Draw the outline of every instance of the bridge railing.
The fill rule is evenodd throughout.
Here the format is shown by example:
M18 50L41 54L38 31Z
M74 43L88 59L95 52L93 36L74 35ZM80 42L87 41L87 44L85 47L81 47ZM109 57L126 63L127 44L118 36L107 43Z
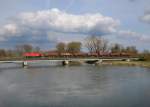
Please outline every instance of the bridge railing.
M140 58L138 57L106 57L102 56L104 57L36 57L38 58L34 57L35 58L31 57L30 58L20 57L6 58L4 58L0 59L0 61L15 61L30 60L62 60L77 59L123 59L121 60L130 59L136 59L136 60Z

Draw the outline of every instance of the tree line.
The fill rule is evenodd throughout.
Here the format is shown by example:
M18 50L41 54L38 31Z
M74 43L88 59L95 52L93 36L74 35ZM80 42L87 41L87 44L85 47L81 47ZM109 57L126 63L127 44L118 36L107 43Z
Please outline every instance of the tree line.
M82 43L80 42L69 42L68 44L61 42L56 45L56 49L59 53L68 52L74 54L72 53L77 53L81 51Z
M78 53L82 51L82 49L86 49L89 53L97 53L95 54L100 55L102 53L108 52L115 53L125 53L134 55L138 55L140 57L144 59L150 60L150 51L148 50L144 50L143 52L139 52L136 48L135 46L128 46L126 47L122 45L117 43L111 45L109 41L105 39L100 36L87 36L89 37L85 38L84 42L82 43L78 41L75 41L67 43L61 42L56 44L56 50L58 53L62 53L67 52L74 54L74 53ZM17 45L14 49L10 50L0 49L0 58L9 57L21 57L23 53L28 52L41 52L41 51L40 47L35 47L30 44L25 44L23 45Z
M125 47L120 44L110 44L109 41L101 37L97 36L90 36L86 38L83 44L80 42L71 42L67 44L66 44L62 42L58 43L56 47L56 50L59 52L69 52L73 53L80 52L83 47L87 49L89 53L97 53L99 55L101 53L109 52L114 53L123 53L138 54L138 51L135 46L129 46Z
M19 57L22 57L22 54L26 52L40 52L40 47L35 47L30 44L25 44L21 45L18 45L16 46L12 49L0 49L0 56L1 60L3 58Z
M107 52L114 53L121 53L128 54L134 56L138 56L142 59L140 60L150 60L150 51L148 50L144 50L143 52L139 52L136 48L135 46L124 46L120 44L117 43L113 44L109 44L111 43L107 40L99 36L89 36L85 39L84 43L78 42L71 42L67 44L66 44L62 42L58 43L56 47L56 49L59 53L64 52L68 52L75 53L80 52L83 47L87 49L89 53L97 53L95 54L100 55L102 53L109 53Z

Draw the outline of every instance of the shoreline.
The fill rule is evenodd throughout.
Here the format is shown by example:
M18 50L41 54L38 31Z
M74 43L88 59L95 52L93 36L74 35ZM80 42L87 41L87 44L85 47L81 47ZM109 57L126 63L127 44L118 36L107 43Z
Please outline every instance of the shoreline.
M135 61L131 60L133 61L105 61L96 63L95 65L100 66L105 65L120 66L136 66L150 68L150 61L137 61L133 60ZM84 62L82 61L70 61L68 65L73 66L80 66L81 64L81 67L83 63L84 65ZM23 58L16 58L20 60ZM9 59L6 59L3 61L7 61Z
M104 61L101 63L94 64L97 66L102 66L104 65L109 66L107 65L114 66L136 66L141 67L150 68L150 61ZM83 63L78 61L72 61L74 62L70 62L69 65L70 66L82 66Z
M106 65L119 66L136 66L143 67L150 68L150 61L129 61L131 62L125 61L105 61L100 64L102 65Z

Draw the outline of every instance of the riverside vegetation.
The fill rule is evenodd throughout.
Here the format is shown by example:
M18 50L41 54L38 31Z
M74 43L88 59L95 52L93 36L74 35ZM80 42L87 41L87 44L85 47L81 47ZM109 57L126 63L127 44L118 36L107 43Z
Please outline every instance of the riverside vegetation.
M95 36L90 36L86 38L84 42L74 41L67 43L67 44L63 42L59 43L56 43L56 47L54 51L60 54L58 54L59 59L61 57L61 53L70 53L73 55L75 55L77 53L83 53L83 50L81 49L86 49L88 52L89 53L96 55L96 57L98 57L112 53L113 54L119 55L124 54L129 56L130 57L137 57L140 59L137 61L129 61L131 62L125 61L105 61L101 64L118 65L141 66L146 67L150 67L150 51L148 50L144 50L143 52L139 52L136 48L135 46L128 46L126 47L118 43L110 44L108 40L105 39L100 36L99 37ZM34 52L45 53L49 51L49 50L44 51L38 46L34 46L31 44L20 44L11 49L0 49L0 60L12 60L17 59L15 60L20 60L24 59L23 54L23 53L30 52ZM75 65L81 64L78 62L73 62L70 64ZM113 59L113 56L112 57Z

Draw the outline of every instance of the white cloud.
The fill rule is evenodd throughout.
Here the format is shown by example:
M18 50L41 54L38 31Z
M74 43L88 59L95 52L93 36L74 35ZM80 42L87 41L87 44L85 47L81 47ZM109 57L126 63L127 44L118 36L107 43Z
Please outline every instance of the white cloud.
M21 13L7 24L0 27L0 41L3 41L9 39L7 38L16 37L24 37L22 38L25 42L25 39L30 40L28 39L40 40L44 41L44 38L49 40L52 41L52 39L58 40L59 41L63 40L68 41L73 39L77 41L79 37L80 41L82 37L84 37L83 35L94 35L92 34L99 35L103 35L107 34L109 35L114 34L118 35L118 37L122 39L126 38L126 40L132 39L133 40L148 42L150 41L150 36L131 31L126 31L122 30L122 31L117 30L118 25L119 27L120 22L110 17L104 16L99 13L93 14L88 14L76 15L67 13L63 11L61 11L57 9L50 9L52 10L48 10L33 12L29 12ZM75 35L81 35L83 36L81 37ZM53 33L48 33L50 32L55 32Z
M50 30L59 31L57 32L76 33L83 33L88 34L92 32L97 32L101 34L105 33L109 33L114 32L119 23L119 21L117 20L115 20L110 17L103 16L100 14L93 14L77 15L69 14L65 12L61 11L57 9L51 9L53 10L43 11L39 11L35 13L25 13L21 14L19 18L22 22L22 23L26 25L30 24L30 27L39 28L43 27L44 26Z
M93 34L98 35L102 35L109 34L115 32L116 32L116 28L119 24L119 21L114 19L110 17L104 16L98 13L96 14L92 14L76 15L67 13L63 11L61 11L57 9L50 9L52 10L48 10L33 12L29 12L23 13L14 18L16 19L14 20L12 20L11 23L8 24L1 27L0 34L1 37L9 37L7 36L9 33L9 36L18 36L25 35L22 33L29 32L32 34L37 31L40 32L47 32L52 31L64 33L74 33L91 35Z
M5 40L5 38L15 36L17 36L18 32L19 34L18 26L14 24L8 24L4 25L4 26L0 28L0 40Z
M56 32L48 32L48 39L51 40L56 40L58 42L62 42L62 41L66 43L70 42L71 41L77 41L84 42L84 41L87 36L88 35L76 34L67 34ZM56 36L51 36L51 35L55 35ZM61 35L61 36L60 37L60 35ZM70 37L70 35L71 35L71 36Z
M150 35L146 35L135 32L131 31L127 30L129 31L121 30L122 31L118 31L117 34L121 39L124 38L124 39L128 39L131 40L129 39L137 41L138 42L139 41L146 42L150 42Z
M17 26L14 24L8 24L2 27L4 28L1 30L5 32L1 32L3 33L7 32L11 34L16 34L17 32Z

